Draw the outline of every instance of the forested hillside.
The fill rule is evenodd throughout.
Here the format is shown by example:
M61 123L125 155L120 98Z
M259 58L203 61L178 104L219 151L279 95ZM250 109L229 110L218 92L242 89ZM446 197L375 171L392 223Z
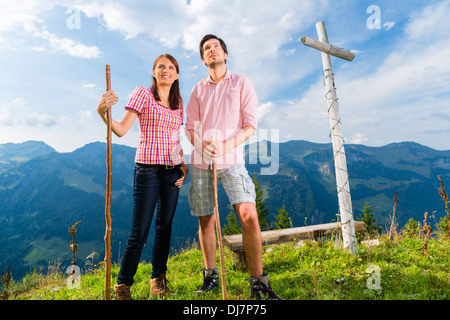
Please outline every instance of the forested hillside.
M49 262L59 260L63 264L69 264L71 257L68 228L79 221L76 243L80 246L78 257L82 262L92 251L103 257L103 239L105 227L104 214L106 170L106 147L104 143L92 143L70 153L58 153L43 142L28 142L21 144L0 144L0 267L4 269L8 263L15 278L19 278L35 266L48 266ZM441 175L444 182L450 186L450 151L437 151L415 143L405 142L376 148L359 145L346 145L346 151L354 213L357 218L366 202L371 205L378 224L384 227L392 213L393 199L396 191L399 198L397 211L398 223L403 226L411 217L421 222L425 211L434 215L436 223L444 214L444 205L438 193L439 181L436 175ZM294 226L310 225L336 221L338 209L331 144L317 144L304 141L291 141L279 144L263 143L246 147L248 168L251 175L255 176L264 192L264 199L273 219L278 209L284 206L292 220ZM132 191L135 149L120 145L113 145L112 224L112 260L117 261L123 251L129 231L132 212ZM173 226L173 252L189 247L197 238L197 220L190 216L187 198L190 184L190 179L182 188ZM221 222L226 223L225 217L231 210L224 191L219 187ZM149 259L152 245L150 240L143 253L143 258ZM263 172L271 166L278 169L276 174L270 175Z

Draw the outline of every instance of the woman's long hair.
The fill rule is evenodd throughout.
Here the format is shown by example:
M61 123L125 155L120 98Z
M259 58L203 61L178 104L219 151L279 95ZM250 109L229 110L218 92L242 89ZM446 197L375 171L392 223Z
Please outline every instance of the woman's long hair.
M174 110L182 108L182 98L180 92L178 79L173 82L170 90L169 97L170 109ZM176 68L178 74L179 72L179 66L177 61L174 57L169 54L163 54L156 59L154 63L153 69L154 71L160 59L165 58L169 59L173 64ZM152 85L151 90L155 99L158 101L161 101L157 90L157 82L155 78L156 77L152 77Z

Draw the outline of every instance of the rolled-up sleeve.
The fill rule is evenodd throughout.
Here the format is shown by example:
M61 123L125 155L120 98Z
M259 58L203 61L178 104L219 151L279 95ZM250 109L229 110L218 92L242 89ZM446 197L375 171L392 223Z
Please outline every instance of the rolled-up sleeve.
M197 90L195 86L192 91L186 107L186 119L185 130L194 130L196 121L200 121L200 112L199 114L200 107L197 96Z
M243 127L250 125L256 130L258 125L257 111L257 107L258 103L257 96L253 86L249 79L243 76L244 82L242 87L241 96L241 106L243 121Z

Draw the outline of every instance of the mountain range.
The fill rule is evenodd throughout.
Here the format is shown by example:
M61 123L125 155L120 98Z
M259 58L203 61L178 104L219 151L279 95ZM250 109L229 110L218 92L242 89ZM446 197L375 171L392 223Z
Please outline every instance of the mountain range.
M103 260L105 224L104 211L106 187L106 144L99 142L91 143L70 153L59 153L43 142L30 141L18 144L0 144L0 267L3 271L8 264L15 280L32 269L51 264L69 266L72 258L69 241L73 238L67 230L78 221L75 243L78 244L77 263L82 267L87 256L95 252L96 262ZM345 146L353 208L355 219L360 215L366 202L372 207L377 223L384 227L388 225L393 209L393 197L398 193L396 216L400 228L411 218L421 222L425 212L431 213L436 223L444 214L445 206L438 192L440 175L450 191L450 151L438 151L413 142L401 142L379 147L371 147L351 144ZM294 227L337 221L338 205L331 144L321 144L304 141L291 141L280 144L262 141L254 144L246 145L246 162L249 173L257 179L272 219L283 205L291 218ZM112 261L117 262L123 252L131 225L133 201L133 177L135 148L113 144L112 155ZM196 218L191 217L187 198L190 182L189 177L180 192L179 201L173 224L172 241L173 253L189 247L198 240ZM225 217L232 209L223 190L219 184L218 198L222 224L226 223ZM145 260L150 259L153 231L141 257Z

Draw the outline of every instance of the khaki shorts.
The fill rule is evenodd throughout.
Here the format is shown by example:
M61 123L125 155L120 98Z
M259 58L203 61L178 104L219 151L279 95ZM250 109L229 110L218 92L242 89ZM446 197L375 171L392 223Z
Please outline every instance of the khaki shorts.
M188 198L192 216L206 216L214 214L213 188L212 184L213 180L212 174L212 170L204 170L197 168L191 164L190 167L190 171L191 185ZM226 193L231 204L232 205L245 202L255 203L255 199L256 197L254 184L243 164L236 164L229 168L217 171L217 175L218 181L220 181Z

